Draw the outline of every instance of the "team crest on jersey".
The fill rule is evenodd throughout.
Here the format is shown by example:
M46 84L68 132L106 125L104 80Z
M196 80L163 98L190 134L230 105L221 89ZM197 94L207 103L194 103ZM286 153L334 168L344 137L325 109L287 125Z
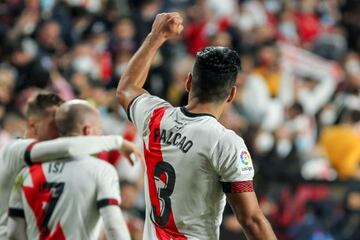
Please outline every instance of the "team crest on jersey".
M244 171L248 171L252 170L251 162L251 158L249 152L246 150L242 150L240 154L240 159L242 164L245 165L242 169Z

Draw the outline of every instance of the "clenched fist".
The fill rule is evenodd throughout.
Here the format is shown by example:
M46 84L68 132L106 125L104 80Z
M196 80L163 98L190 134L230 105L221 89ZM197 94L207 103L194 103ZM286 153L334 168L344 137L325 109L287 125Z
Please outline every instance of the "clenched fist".
M179 36L183 29L183 20L179 13L175 12L171 12L173 13L162 13L157 15L155 20L152 26L152 30L151 33L153 36L161 38L164 41L175 38Z

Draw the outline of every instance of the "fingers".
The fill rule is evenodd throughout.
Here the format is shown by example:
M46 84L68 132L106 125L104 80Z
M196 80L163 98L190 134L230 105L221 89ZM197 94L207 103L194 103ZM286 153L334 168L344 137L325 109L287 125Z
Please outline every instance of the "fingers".
M157 15L152 27L152 31L153 35L158 37L163 38L166 40L176 38L179 36L183 29L184 28L182 24L183 23L183 19L179 13L177 12L172 12L168 13L161 13Z
M120 150L128 160L131 165L134 166L135 163L140 160L143 164L145 162L144 157L141 151L137 148L135 144L126 140L124 140L123 144Z
M170 17L169 17L167 21L169 22L167 23L171 23L175 25L181 25L183 22L183 18L179 15L175 15Z
M162 13L164 14L168 17L170 18L173 17L180 17L181 19L181 15L177 12L171 12L167 13Z
M183 21L182 17L178 14L171 16L168 20L169 28L172 34L179 35L182 31L184 27L183 28L183 24L182 26Z
M136 162L138 162L140 160L142 164L146 164L145 163L144 157L142 153L136 149L134 149L134 151L129 154L125 154L125 156L131 165L132 166L134 166Z
M143 164L145 165L145 160L143 154L139 151L135 151L134 154L135 154L137 159L140 159Z
M134 166L135 163L131 156L132 155L128 155L126 154L125 156L132 167L133 166Z
M177 35L178 34L179 34L183 31L184 27L183 25L180 25L178 29Z

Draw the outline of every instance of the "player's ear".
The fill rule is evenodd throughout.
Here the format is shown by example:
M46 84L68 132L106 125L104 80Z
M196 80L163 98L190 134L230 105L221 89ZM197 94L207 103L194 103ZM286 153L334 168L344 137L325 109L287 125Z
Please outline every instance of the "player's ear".
M27 129L26 136L30 138L34 138L34 135L35 137L37 132L36 129L36 125L34 120L30 119L28 119L27 122Z
M187 92L190 92L192 83L192 74L190 73L188 73L188 75L187 79L185 83L185 88Z
M232 102L233 101L235 97L237 92L237 89L234 85L231 90L230 95L228 97L226 102Z
M86 136L92 135L92 128L90 126L86 125L85 126L84 125L82 129L82 133L85 137Z

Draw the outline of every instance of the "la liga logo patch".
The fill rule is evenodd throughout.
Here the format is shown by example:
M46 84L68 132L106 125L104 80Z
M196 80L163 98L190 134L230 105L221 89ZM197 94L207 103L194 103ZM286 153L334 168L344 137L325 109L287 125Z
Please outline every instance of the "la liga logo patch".
M251 158L249 153L247 152L249 151L243 150L242 150L240 154L240 159L242 163L246 166L250 165Z

